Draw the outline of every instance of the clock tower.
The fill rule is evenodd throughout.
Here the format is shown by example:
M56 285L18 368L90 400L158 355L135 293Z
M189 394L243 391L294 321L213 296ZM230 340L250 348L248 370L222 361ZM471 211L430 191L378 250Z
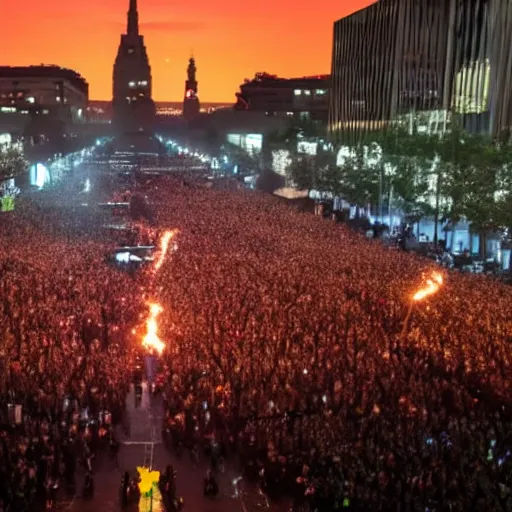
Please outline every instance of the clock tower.
M127 18L127 29L126 34L122 34L113 70L113 121L118 130L123 132L144 131L152 131L155 115L155 107L152 97L152 82L151 69L143 37L139 32L139 19L137 5L137 0L130 0Z
M189 121L197 117L200 111L200 105L198 95L198 83L196 77L196 73L197 69L195 64L195 60L192 56L189 60L189 64L187 70L187 79L185 83L185 93L183 105L183 115L186 120Z

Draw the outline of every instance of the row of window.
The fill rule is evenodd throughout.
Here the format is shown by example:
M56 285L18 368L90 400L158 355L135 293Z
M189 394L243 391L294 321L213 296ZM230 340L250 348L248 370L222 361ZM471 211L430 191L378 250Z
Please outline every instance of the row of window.
M0 99L11 99L11 103L14 104L16 99L17 100L24 100L28 103L33 104L35 103L35 98L32 96L24 97L24 93L20 92L16 93L18 94L11 93L7 94L8 93L4 93L0 95ZM61 102L62 100L61 96L56 96L56 100L57 102ZM64 103L67 103L67 98L64 98Z
M126 99L129 102L133 102L137 101L138 98L143 98L145 97L144 93L139 92L138 95L139 96L132 96L134 97L127 96Z
M313 91L308 89L295 89L294 92L295 96L311 96ZM316 97L317 96L325 96L327 93L327 89L316 89L314 92Z
M302 112L300 112L299 115L300 119L305 120L309 119L310 117L310 112L304 111ZM288 117L292 117L296 116L297 113L295 112L288 112L286 113Z
M148 81L144 80L142 81L137 81L139 82L134 81L130 81L128 85L129 85L130 88L134 88L138 86L141 87L147 87L148 85Z
M14 113L27 114L30 112L27 110L19 110L15 107L0 107L0 112L3 113ZM46 109L41 111L44 114L48 114L49 110Z

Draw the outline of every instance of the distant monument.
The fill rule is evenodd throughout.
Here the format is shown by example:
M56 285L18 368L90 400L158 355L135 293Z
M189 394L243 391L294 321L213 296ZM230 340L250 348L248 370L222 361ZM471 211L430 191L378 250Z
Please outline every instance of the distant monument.
M187 79L185 83L185 93L183 105L183 116L188 121L192 120L198 116L200 111L200 105L198 95L198 83L196 79L196 73L197 69L195 64L195 60L192 56L189 60L189 64L187 70Z
M121 40L113 70L113 123L119 133L125 133L138 131L149 132L153 130L156 111L155 105L152 99L152 81L151 70L143 36L139 34L137 0L130 0L128 14L127 33L121 35Z

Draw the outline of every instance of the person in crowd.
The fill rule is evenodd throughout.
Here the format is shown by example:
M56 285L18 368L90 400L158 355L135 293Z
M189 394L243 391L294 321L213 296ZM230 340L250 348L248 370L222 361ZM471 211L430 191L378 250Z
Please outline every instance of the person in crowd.
M204 496L211 498L216 498L219 492L219 487L217 482L213 474L212 470L209 469L204 480L203 487L203 492Z
M84 485L82 495L84 499L88 500L92 500L94 496L94 479L93 475L91 471L86 471L84 482Z

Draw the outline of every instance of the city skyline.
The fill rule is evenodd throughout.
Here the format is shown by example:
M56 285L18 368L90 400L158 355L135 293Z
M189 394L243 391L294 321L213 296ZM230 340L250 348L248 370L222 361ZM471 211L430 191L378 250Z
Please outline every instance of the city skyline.
M145 38L154 80L154 100L159 101L178 101L183 98L183 83L189 57L193 54L197 61L198 79L201 83L200 100L204 102L234 102L236 91L245 78L252 78L255 72L265 71L283 76L299 76L330 72L333 22L341 17L372 3L372 0L347 0L342 6L338 0L325 0L319 12L313 16L307 5L290 8L285 0L278 0L273 4L274 16L269 17L268 9L258 4L236 4L231 0L224 0L214 5L205 0L171 5L165 0L139 0L140 29ZM106 100L111 98L112 84L111 66L119 43L119 35L126 27L127 0L112 0L108 3L92 0L86 6L78 3L67 4L62 0L47 0L44 5L34 0L28 0L22 14L12 3L3 7L4 15L0 21L0 30L3 35L3 65L23 65L54 64L76 70L90 83L90 99ZM304 32L309 29L308 42L304 43Z

